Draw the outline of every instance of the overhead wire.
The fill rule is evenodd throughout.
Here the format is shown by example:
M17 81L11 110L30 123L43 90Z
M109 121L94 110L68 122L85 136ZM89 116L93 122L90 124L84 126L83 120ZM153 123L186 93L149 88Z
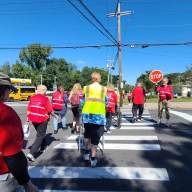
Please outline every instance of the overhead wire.
M67 1L81 14L85 19L87 19L99 32L100 30L100 34L101 32L106 38L107 36L107 40L108 39L112 42L114 43L109 37L96 26L87 16L84 16L86 15L82 13L70 0ZM115 41L115 43L116 43L116 42Z
M81 0L78 0L79 2L88 12L96 21L104 30L117 44L118 46L118 42L117 41L113 36L105 27L97 18L89 9Z

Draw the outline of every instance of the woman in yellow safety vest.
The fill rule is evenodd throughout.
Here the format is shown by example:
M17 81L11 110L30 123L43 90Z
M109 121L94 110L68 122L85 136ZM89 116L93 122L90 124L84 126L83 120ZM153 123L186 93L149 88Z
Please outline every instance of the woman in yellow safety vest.
M101 76L98 72L93 72L91 76L92 80L93 83L89 85L84 87L83 92L83 97L80 103L80 105L82 109L82 117L84 125L85 130L84 135L85 146L86 148L84 155L84 160L89 161L89 159L91 163L91 167L95 167L97 163L97 161L95 158L98 144L99 144L100 139L104 132L104 127L106 123L106 108L108 104L107 94L107 88L103 86L100 85L101 80ZM90 149L90 147L91 149L91 154L89 153ZM91 148L91 144L92 144L92 148Z

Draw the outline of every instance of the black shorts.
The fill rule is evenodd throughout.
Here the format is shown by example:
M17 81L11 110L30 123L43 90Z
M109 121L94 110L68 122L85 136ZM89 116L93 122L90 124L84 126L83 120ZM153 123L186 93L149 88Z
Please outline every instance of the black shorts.
M80 116L80 114L79 107L72 107L71 109L74 117L77 118L81 117Z
M84 131L84 136L85 140L87 138L91 139L91 144L96 145L98 145L101 137L103 135L104 131L104 125L99 125L95 124L85 123L84 125L85 133Z

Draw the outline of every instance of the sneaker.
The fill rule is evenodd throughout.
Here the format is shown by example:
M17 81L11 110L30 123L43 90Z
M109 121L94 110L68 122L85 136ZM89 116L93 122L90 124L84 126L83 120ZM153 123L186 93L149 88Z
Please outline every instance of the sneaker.
M54 130L54 134L57 134L58 132L58 130Z
M71 130L71 134L74 134L75 132L75 128L72 128Z
M136 122L136 118L134 117L133 116L132 123L135 123Z
M45 152L49 147L50 146L47 146L43 149L42 147L40 150L41 153Z
M85 154L84 153L83 158L85 161L89 161L90 159L90 154L88 153L89 154Z
M62 127L62 128L64 131L68 129L67 127Z
M141 120L141 118L138 118L137 121L140 122Z
M33 155L29 153L27 156L26 156L29 161L35 162L35 159Z
M107 129L107 133L111 133L111 132L110 128L108 131Z
M96 167L97 161L96 159L94 160L89 161L91 162L91 166L92 168Z
M160 118L157 122L157 125L160 125L161 124L161 120Z
M170 125L169 119L167 119L166 123L166 127L169 127Z

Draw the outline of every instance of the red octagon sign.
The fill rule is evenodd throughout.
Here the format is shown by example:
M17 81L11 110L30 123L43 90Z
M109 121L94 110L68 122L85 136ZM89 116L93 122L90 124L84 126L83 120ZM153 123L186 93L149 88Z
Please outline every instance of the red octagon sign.
M163 73L159 70L155 70L151 72L149 76L150 81L154 83L157 83L161 81L163 77Z

